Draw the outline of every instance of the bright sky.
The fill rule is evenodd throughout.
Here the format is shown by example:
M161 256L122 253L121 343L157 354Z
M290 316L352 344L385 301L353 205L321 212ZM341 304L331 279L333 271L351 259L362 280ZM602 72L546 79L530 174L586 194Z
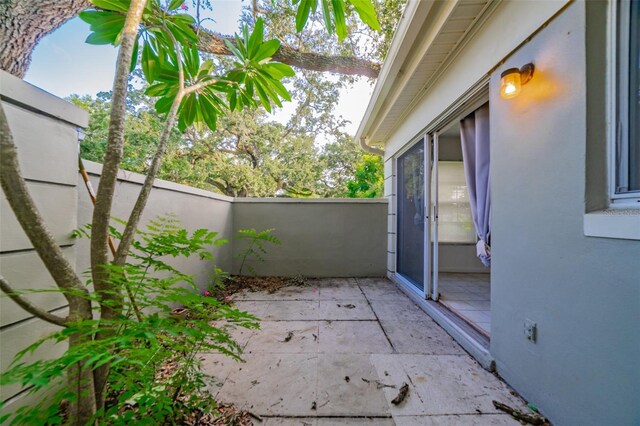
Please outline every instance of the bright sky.
M114 76L117 50L113 47L89 45L83 42L89 33L89 26L79 19L75 18L41 41L34 51L32 62L25 80L59 97L65 97L71 94L94 95L99 92L111 90ZM335 112L337 116L342 116L352 123L344 129L351 134L355 134L368 103L373 88L363 77L348 93L342 93ZM243 3L239 0L213 0L215 23L206 26L224 34L231 34L237 31L237 22ZM273 116L275 120L286 123L294 109L285 105L284 109Z

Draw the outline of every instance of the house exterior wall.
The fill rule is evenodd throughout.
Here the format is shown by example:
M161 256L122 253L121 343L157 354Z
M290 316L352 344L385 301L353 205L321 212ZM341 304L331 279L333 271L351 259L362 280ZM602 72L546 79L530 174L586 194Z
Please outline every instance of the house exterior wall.
M630 425L640 423L640 300L640 241L587 237L582 231L588 188L584 184L593 171L588 169L587 145L606 147L606 138L587 130L593 127L607 128L603 115L587 126L587 108L603 104L600 94L607 76L596 68L586 68L586 52L601 45L607 25L587 25L586 15L606 16L606 4L597 2L576 2L506 61L502 69L534 61L537 73L519 97L507 102L499 98L499 71L491 75L491 152L493 249L492 282L492 334L491 351L495 358L498 372L527 398L542 408L555 424L610 425ZM523 337L524 319L536 321L538 328L538 341L534 345ZM600 41L585 39L587 27L591 37L600 37ZM587 71L592 75L588 86Z
M492 218L492 329L490 350L498 373L558 425L631 425L640 422L640 369L636 368L640 353L640 241L586 237L583 228L585 212L602 207L606 188L606 115L605 92L606 2L574 2L565 7L556 2L512 2L502 4L449 66L448 71L435 82L397 128L387 144L385 159L386 195L390 199L389 214L388 274L392 276L395 269L394 236L395 230L394 157L399 150L418 137L426 126L490 71ZM536 66L534 77L517 99L505 101L499 97L499 72L533 61ZM525 318L538 323L538 343L529 342L523 333Z
M384 165L385 175L385 198L389 200L388 219L389 241L395 241L395 184L396 180L395 159L398 152L415 143L422 135L427 126L481 80L485 79L488 72L496 66L505 57L567 4L566 0L550 0L546 1L503 1L492 13L481 28L469 39L452 61L441 72L438 79L425 90L421 98L396 127L385 147ZM395 273L396 261L395 245L390 243L388 247L387 262L387 273L390 277Z
M246 261L260 275L268 276L279 275L290 276L301 275L315 277L381 277L385 275L385 250L387 239L385 222L387 209L387 200L321 199L289 199L285 200L259 199L235 199L233 213L234 230L251 229L261 230L275 228L273 234L281 240L281 245L266 245L268 252L264 255L265 263L254 260ZM245 241L235 241L234 246L235 253L245 247ZM236 256L233 261L233 270L237 273L241 260Z

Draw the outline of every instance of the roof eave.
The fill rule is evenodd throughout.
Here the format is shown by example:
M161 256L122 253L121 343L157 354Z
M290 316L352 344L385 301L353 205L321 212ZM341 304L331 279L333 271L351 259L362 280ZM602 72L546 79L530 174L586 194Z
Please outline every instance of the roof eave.
M378 113L385 98L389 95L396 77L401 71L411 46L419 34L418 31L410 31L411 29L420 28L422 22L435 2L434 0L426 1L409 1L403 13L390 45L386 58L382 67L367 108L356 134L356 139L364 151L384 156L384 150L371 146L368 135L373 119ZM420 21L418 26L416 27L416 21Z

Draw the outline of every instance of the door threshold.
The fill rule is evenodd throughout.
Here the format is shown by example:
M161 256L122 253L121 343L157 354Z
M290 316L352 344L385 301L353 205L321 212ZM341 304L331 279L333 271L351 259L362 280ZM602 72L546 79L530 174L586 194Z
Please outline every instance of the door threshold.
M452 314L461 319L470 326L483 337L487 339L487 347L489 347L490 334L485 330L461 313L455 308L451 306L440 296L438 303L443 306L446 310L450 311Z
M462 346L482 367L491 372L495 370L495 361L490 352L490 343L488 338L479 332L464 320L459 317L441 304L433 301L424 299L400 280L391 274L389 278L415 303Z

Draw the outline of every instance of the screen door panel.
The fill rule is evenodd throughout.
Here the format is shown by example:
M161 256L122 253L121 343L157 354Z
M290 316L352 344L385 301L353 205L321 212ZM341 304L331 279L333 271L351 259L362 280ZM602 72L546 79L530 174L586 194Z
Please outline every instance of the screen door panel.
M398 178L397 183L397 271L421 292L424 292L425 226L426 215L425 208L425 160L424 143L422 140L398 158L397 163Z

